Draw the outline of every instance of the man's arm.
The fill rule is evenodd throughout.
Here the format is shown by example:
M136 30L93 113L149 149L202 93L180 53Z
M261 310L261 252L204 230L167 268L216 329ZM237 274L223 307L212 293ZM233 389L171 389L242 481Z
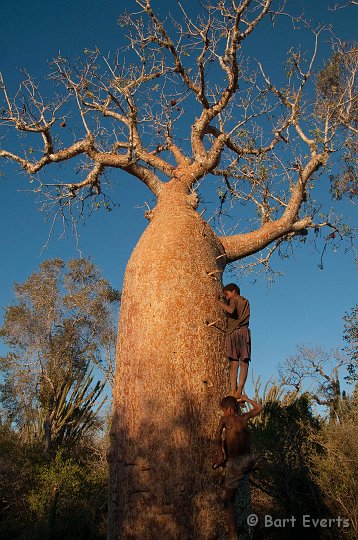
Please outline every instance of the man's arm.
M236 304L233 298L230 299L229 304L221 300L221 293L218 293L216 296L216 300L221 309L227 313L232 314L233 314L236 308Z
M249 398L245 395L242 396L242 401L247 402L253 407L251 410L246 413L245 412L242 416L247 420L256 416L261 413L263 409L262 405Z
M225 418L221 417L219 424L216 431L215 438L215 442L217 447L216 454L215 463L214 461L213 467L214 469L224 464L226 460L223 450L222 433L225 426Z

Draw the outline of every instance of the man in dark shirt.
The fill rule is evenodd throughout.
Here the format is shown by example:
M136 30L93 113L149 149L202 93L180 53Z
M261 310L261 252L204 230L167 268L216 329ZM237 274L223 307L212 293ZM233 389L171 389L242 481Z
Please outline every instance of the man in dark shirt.
M221 292L217 297L217 302L224 311L228 319L226 334L226 341L227 355L230 362L230 375L231 395L240 400L248 373L248 366L251 356L251 336L249 327L250 311L250 306L248 300L240 295L240 289L236 284L232 283L227 285L222 289L227 302L221 301ZM239 367L240 366L239 380L237 382Z

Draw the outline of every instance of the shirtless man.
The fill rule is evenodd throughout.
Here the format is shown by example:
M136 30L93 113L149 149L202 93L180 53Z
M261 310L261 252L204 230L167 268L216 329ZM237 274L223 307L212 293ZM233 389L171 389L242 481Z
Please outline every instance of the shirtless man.
M226 508L229 531L229 540L238 540L237 532L235 502L237 490L243 477L252 470L255 460L250 450L248 426L248 421L259 414L264 409L261 405L255 402L244 395L240 401L249 403L253 408L247 413L242 413L239 405L236 399L232 396L227 396L221 401L220 406L223 411L223 415L220 420L217 430L216 437L218 448L216 461L212 468L225 465L226 469L225 480L225 488L223 500ZM224 433L224 445L223 442L223 431Z

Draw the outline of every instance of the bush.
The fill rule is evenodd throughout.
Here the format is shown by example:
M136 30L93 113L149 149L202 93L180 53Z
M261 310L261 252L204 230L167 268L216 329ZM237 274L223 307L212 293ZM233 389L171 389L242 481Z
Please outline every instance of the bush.
M1 528L5 539L10 540L101 540L106 538L106 521L107 477L105 461L101 452L90 452L89 448L77 447L70 453L63 448L59 449L54 456L45 454L42 447L23 444L17 436L9 430L2 430L0 441L1 516Z
M312 463L311 474L312 478L319 486L324 497L326 503L336 517L340 516L343 519L348 519L350 523L349 527L340 527L339 533L340 537L356 539L358 535L358 445L356 412L358 403L357 394L352 399L342 400L337 421L329 421L321 431L317 441L320 446L320 451L316 455Z

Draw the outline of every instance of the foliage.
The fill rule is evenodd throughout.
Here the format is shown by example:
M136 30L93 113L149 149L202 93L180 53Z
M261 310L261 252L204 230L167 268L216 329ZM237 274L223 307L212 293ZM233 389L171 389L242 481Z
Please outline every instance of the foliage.
M56 538L67 538L90 534L89 522L95 522L95 514L96 508L91 507L96 501L92 499L100 496L99 504L105 507L106 487L106 471L102 469L102 476L98 478L92 472L93 463L84 464L82 459L74 459L65 455L60 449L56 454L55 458L48 463L41 463L35 468L33 486L27 498L33 521L37 523L47 524L47 527L56 531ZM72 524L67 523L69 517Z
M95 422L96 417L106 399L105 397L99 405L98 400L106 383L98 381L91 389L94 377L92 376L93 367L89 373L86 365L74 385L71 380L64 382L58 390L55 404L52 399L50 405L47 406L47 410L55 411L55 414L48 415L43 420L45 443L47 449L55 440L57 445L63 442L67 445L72 445L82 438L87 431L91 429ZM40 413L39 419L43 419Z
M304 512L308 507L307 502L302 494L313 489L308 478L309 458L311 451L309 439L310 432L319 430L319 422L312 414L308 397L303 395L292 399L290 404L284 405L278 401L267 402L263 412L260 416L258 421L254 424L253 435L254 446L259 460L259 470L256 475L258 485L274 497L282 509L285 509L285 514Z
M345 315L343 318L345 322L345 329L343 337L349 343L345 349L351 360L348 366L348 376L345 378L350 382L357 382L358 380L357 368L358 356L358 304L352 308L350 313Z
M3 532L5 538L15 538L19 535L19 530L25 526L28 513L27 509L26 498L31 482L31 467L28 453L22 444L20 436L9 428L0 424L0 527Z
M43 262L38 272L33 273L24 283L14 285L17 303L6 308L1 336L9 348L9 353L1 359L1 367L4 377L1 387L0 462L0 526L7 539L36 540L56 540L105 539L105 521L107 478L105 448L107 442L99 412L104 399L102 394L106 380L94 382L94 367L103 364L103 369L109 375L111 367L104 356L114 348L114 318L120 296L100 274L91 261L83 259L64 262L58 259Z
M1 412L5 422L15 424L26 441L44 440L46 448L66 441L71 444L91 428L100 406L98 399L103 391L105 381L94 384L93 367L100 365L111 376L111 358L113 353L115 336L114 317L119 296L101 276L99 272L88 259L70 260L67 265L59 259L42 262L39 271L30 276L25 282L14 286L17 303L6 308L3 326L0 330L0 335L9 348L9 353L1 359L1 369L4 375L4 381L1 386Z
M54 457L44 453L39 445L30 445L22 441L19 435L8 429L2 429L0 435L0 493L1 499L0 526L5 539L38 540L58 539L75 540L85 539L92 540L101 540L105 538L106 485L107 477L103 450L99 444L89 446L77 445L69 454L67 450L59 449Z
M357 415L358 395L356 390L352 397L342 401L340 407L339 420L335 422L328 422L322 426L319 436L314 439L322 451L317 452L312 463L310 474L312 478L319 486L327 504L333 513L349 520L350 524L346 531L346 538L357 538L358 526L358 450L357 425Z
M267 383L262 393L260 387L261 381L256 382L256 391L261 391L265 411L253 420L251 430L253 447L259 463L251 478L253 511L259 515L261 525L265 514L282 519L292 515L298 517L295 527L290 529L290 538L319 538L310 531L301 527L302 515L307 514L313 517L336 519L339 515L352 521L352 525L342 538L355 538L357 518L355 510L357 446L355 413L357 404L357 396L341 401L339 422L324 421L312 415L310 395L301 395L295 391L287 393L283 382ZM105 449L108 443L106 438L99 437L73 446L72 450L61 448L53 455L44 454L38 445L33 446L23 442L17 433L3 426L0 432L0 494L1 498L0 525L7 539L30 540L64 539L69 540L101 540L105 538L106 486L106 472ZM254 529L258 537L262 533L266 539L287 539L287 528L261 531L260 524ZM334 538L341 538L341 530L332 528Z
M322 70L318 74L316 78L316 87L318 99L321 109L316 110L318 114L322 114L322 109L326 108L330 109L331 117L336 116L338 124L340 119L348 128L354 129L358 123L358 114L357 103L352 100L352 90L354 87L354 82L351 77L358 61L358 47L350 47L340 45L338 49L326 63ZM346 108L348 101L350 106Z
M358 126L358 112L357 99L351 99L354 91L354 78L352 78L352 69L356 69L358 61L358 48L354 46L350 48L339 44L338 49L326 63L324 67L318 74L316 80L317 100L316 111L318 115L328 116L337 123L345 126L353 134L345 141L343 160L344 168L337 174L330 176L331 184L331 192L337 199L341 199L346 194L351 200L358 195L357 172L357 141L356 137Z
M254 383L256 399L264 404L264 411L253 420L251 429L253 448L258 459L257 470L251 475L252 495L254 510L259 516L259 524L255 529L255 535L272 540L287 539L287 528L271 530L259 527L264 521L264 516L268 514L278 519L297 517L294 527L290 528L290 538L355 538L357 533L357 476L358 450L356 433L357 429L357 387L350 398L345 395L338 397L334 416L329 415L325 418L313 412L312 406L317 402L312 392L302 394L302 389L295 388L291 391L287 391L287 380L292 374L289 370L285 373L281 365L281 372L284 377L277 382L269 382L262 388L260 376ZM302 515L308 515L312 518L331 520L331 525L315 530L302 528ZM330 399L330 389L328 385L326 399Z

